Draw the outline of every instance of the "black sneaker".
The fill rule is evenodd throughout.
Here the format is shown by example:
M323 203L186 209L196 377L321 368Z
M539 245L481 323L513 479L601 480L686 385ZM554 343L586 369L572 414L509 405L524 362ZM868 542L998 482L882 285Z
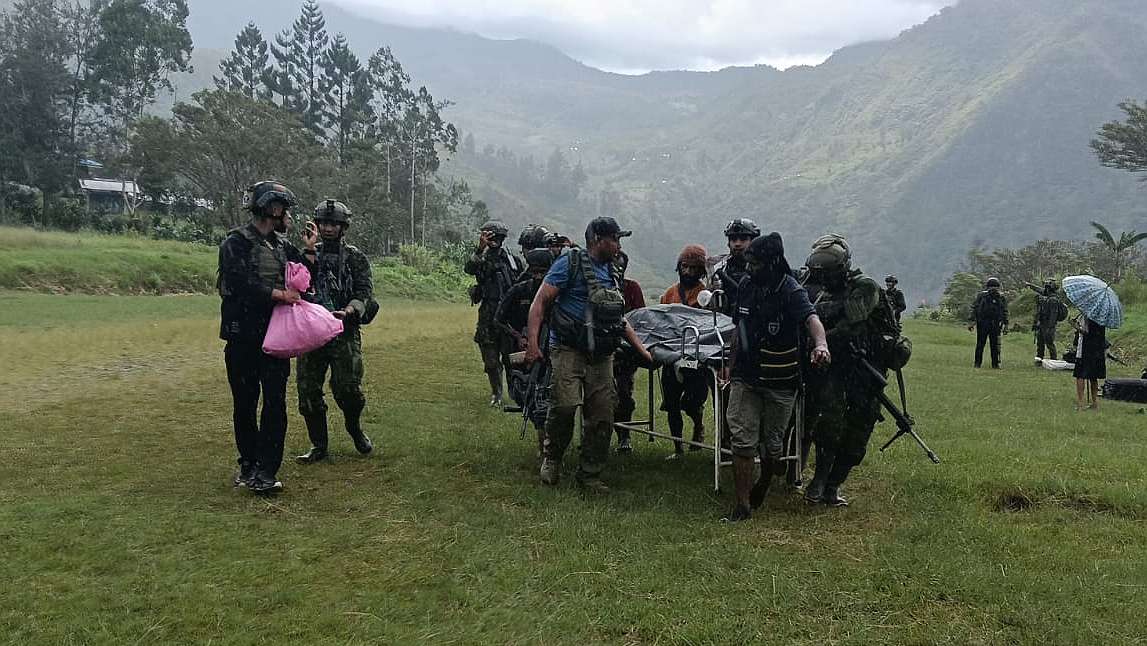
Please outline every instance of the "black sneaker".
M324 460L328 457L327 449L318 447L312 447L307 453L300 455L295 458L297 463L304 464L309 464L318 462Z
M256 470L254 464L242 462L233 477L233 486L236 488L246 488L254 475Z
M280 493L283 489L283 483L276 478L263 473L256 473L249 482L248 487L252 492L263 494Z
M369 437L364 433L360 433L352 438L355 448L359 453L364 455L372 453L373 445Z
M739 504L728 514L721 518L721 522L732 523L748 520L752 517L752 512L750 508Z

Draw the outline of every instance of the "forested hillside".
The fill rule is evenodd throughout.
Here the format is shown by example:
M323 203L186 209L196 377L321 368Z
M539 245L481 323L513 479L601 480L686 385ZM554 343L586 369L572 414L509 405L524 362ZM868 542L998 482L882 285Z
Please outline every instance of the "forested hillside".
M344 32L364 50L389 44L415 78L454 103L446 114L471 141L442 170L465 178L493 212L518 225L534 219L577 230L586 217L603 209L627 219L641 234L630 243L641 259L670 258L681 241L695 239L719 246L719 224L737 215L751 216L787 234L794 257L801 255L805 240L830 228L852 237L860 265L873 273L898 272L912 297L932 297L971 245L1018 245L1043 237L1068 239L1087 235L1087 220L1099 219L1116 228L1134 228L1147 214L1141 187L1127 174L1100 168L1087 145L1098 125L1118 115L1117 101L1147 96L1147 20L1136 0L966 0L891 41L846 47L821 66L780 71L765 67L735 68L714 73L660 72L636 77L610 74L584 66L546 45L524 41L495 41L456 32L387 26L325 4L329 31ZM260 0L239 7L216 0L192 0L190 25L203 60L229 48L233 33L249 15L282 16L282 24L261 24L269 36L284 26L293 12L273 11L280 3Z

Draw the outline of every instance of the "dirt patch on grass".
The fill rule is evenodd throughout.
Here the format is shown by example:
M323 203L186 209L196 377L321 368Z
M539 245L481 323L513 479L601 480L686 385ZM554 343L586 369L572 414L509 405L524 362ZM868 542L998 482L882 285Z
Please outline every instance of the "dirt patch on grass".
M992 499L993 510L1002 513L1019 513L1032 511L1042 508L1060 508L1078 512L1111 515L1123 518L1138 519L1147 516L1143 510L1137 507L1114 502L1096 494L1067 491L1028 490L1020 488L1010 487L994 492Z

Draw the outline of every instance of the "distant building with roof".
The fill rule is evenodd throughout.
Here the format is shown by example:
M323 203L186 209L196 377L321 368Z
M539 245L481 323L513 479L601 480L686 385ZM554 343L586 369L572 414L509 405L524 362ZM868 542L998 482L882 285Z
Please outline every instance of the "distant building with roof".
M79 178L80 190L85 197L88 212L121 213L132 211L139 204L142 199L141 191L135 181L129 180L98 178Z

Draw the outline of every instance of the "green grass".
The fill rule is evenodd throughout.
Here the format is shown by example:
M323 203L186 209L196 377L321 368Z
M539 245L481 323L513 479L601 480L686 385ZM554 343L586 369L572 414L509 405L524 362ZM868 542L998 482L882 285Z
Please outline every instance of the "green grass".
M217 253L213 247L186 243L157 241L141 237L105 235L90 233L71 233L0 227L0 289L58 293L141 294L208 292L214 290Z
M23 228L0 227L0 290L14 290L56 294L135 295L215 293L217 250L214 246L157 240L136 236L46 231ZM389 259L372 268L378 294L391 298L461 303L467 300L466 289L472 280L459 269L437 261L433 267L417 269Z
M935 467L907 440L870 455L848 483L854 506L843 510L809 508L778 491L751 523L728 527L715 521L731 500L709 492L707 454L667 464L668 443L639 441L633 457L612 459L605 477L615 491L606 499L583 499L567 478L554 490L537 485L533 441L518 439L518 419L489 410L472 333L473 311L462 305L389 303L365 336L369 432L382 448L382 457L359 458L334 420L331 464L305 468L288 462L281 473L288 490L275 500L259 499L231 489L230 407L211 297L120 299L6 294L0 330L0 407L4 414L5 467L0 472L0 640L15 644L226 643L907 643L995 644L1142 643L1147 632L1147 479L1144 417L1135 406L1105 402L1099 413L1073 413L1071 376L1030 368L1028 338L1008 337L1003 372L970 369L972 335L957 327L911 321L917 353L907 371L912 408L921 432L945 462ZM300 420L292 411L287 452L302 452L308 443ZM882 423L873 444L892 432Z

